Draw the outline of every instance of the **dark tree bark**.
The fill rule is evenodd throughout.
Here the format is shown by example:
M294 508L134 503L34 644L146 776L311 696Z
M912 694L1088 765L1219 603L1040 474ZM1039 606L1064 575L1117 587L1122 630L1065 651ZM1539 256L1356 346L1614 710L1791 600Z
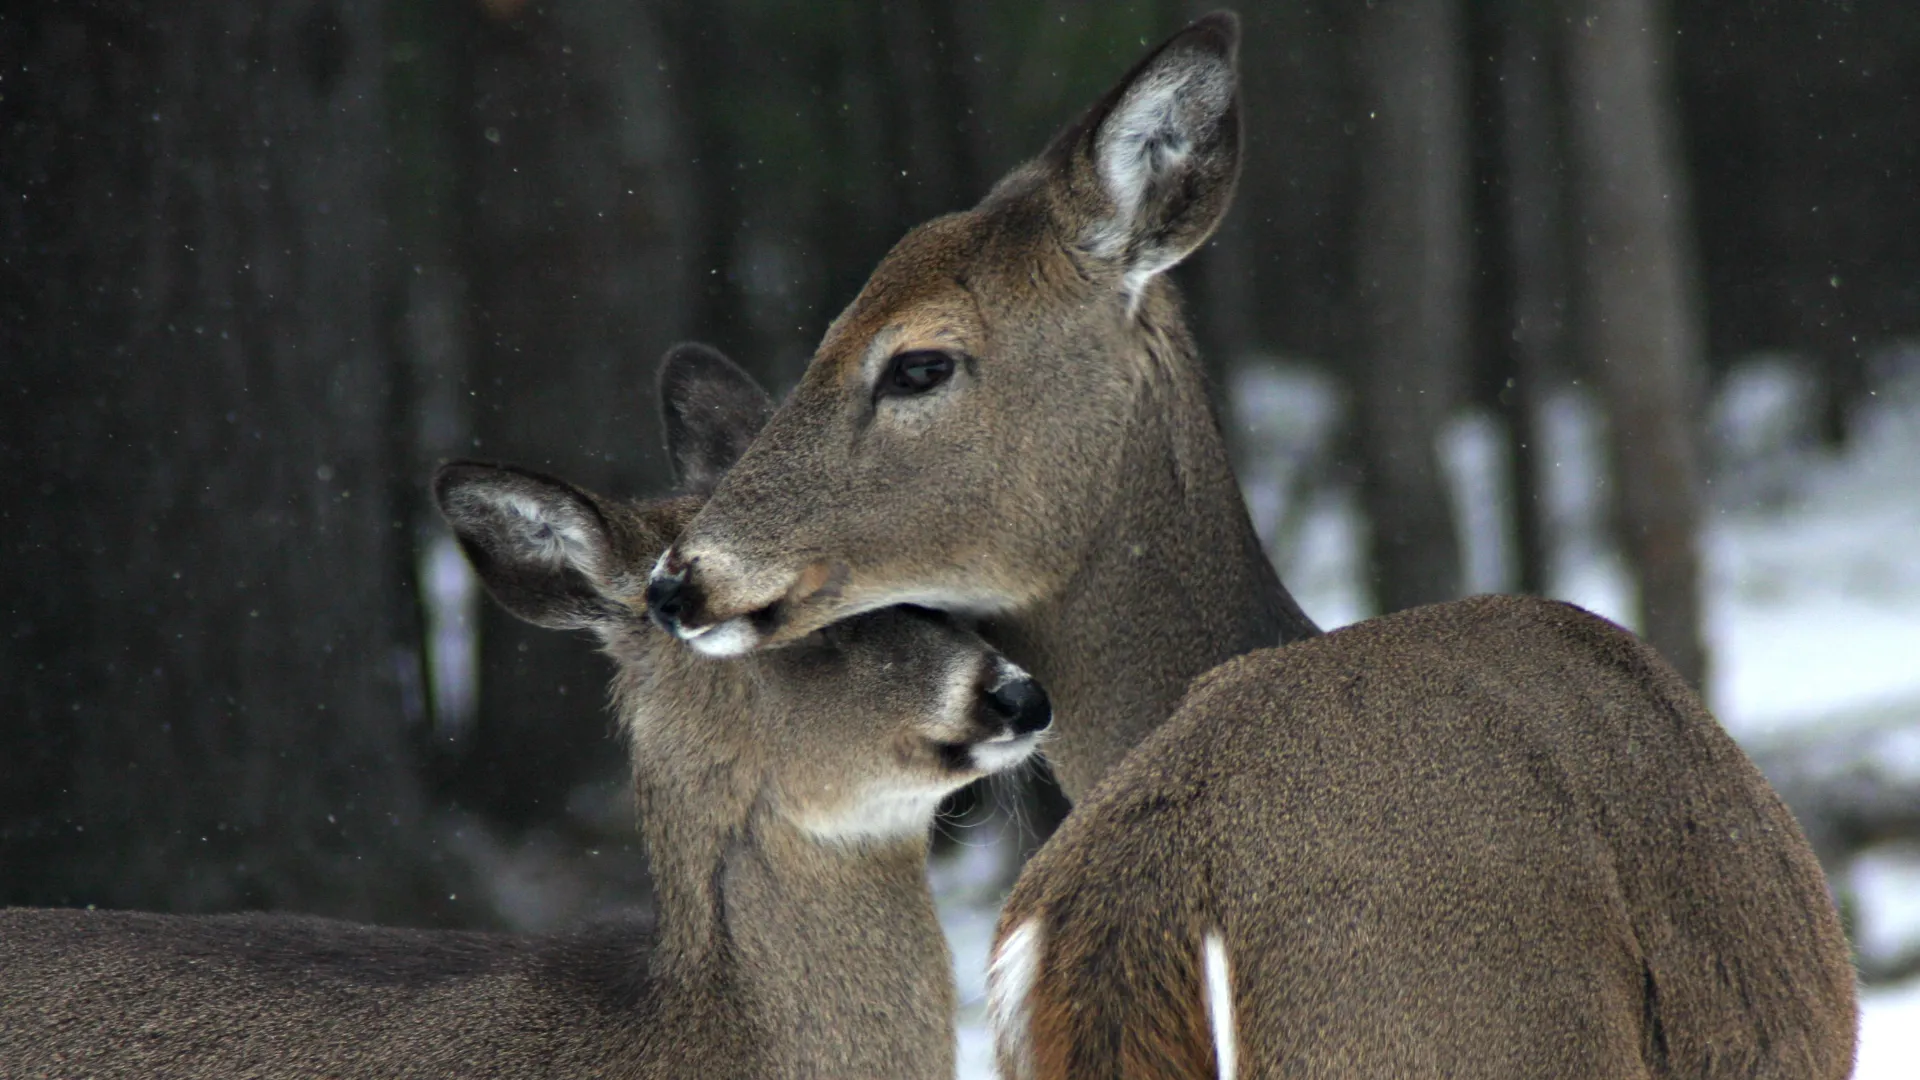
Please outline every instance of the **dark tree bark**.
M1703 343L1690 241L1689 196L1678 148L1666 14L1658 0L1580 0L1564 23L1574 217L1585 241L1579 312L1581 341L1607 407L1619 533L1641 588L1636 622L1643 635L1696 686L1703 685L1707 659L1700 628L1697 451L1692 424Z
M686 208L688 231L686 256L692 280L686 324L688 335L716 346L763 380L768 376L766 348L755 336L747 312L747 298L739 279L739 244L747 204L738 135L741 98L748 97L758 66L743 64L738 12L723 0L668 0L658 5L661 36L667 46L667 98L684 125L685 165L692 178Z
M1207 280L1206 288L1242 292L1248 311L1236 317L1220 311L1209 297L1196 304L1205 319L1220 327L1217 341L1244 338L1273 349L1319 358L1350 356L1356 351L1352 251L1357 163L1354 142L1358 127L1352 59L1342 47L1348 20L1333 9L1346 6L1310 0L1243 6L1242 84L1245 118L1242 176L1235 203L1219 232L1225 265L1217 277L1233 276L1232 284Z
M912 0L875 7L878 24L873 61L886 65L886 97L894 108L888 124L897 141L887 174L899 184L903 229L937 215L963 209L980 200L986 188L969 118L974 114L975 87L953 0Z
M460 752L476 716L479 689L473 644L480 616L480 589L467 575L454 538L432 503L427 483L438 463L471 454L473 440L470 299L466 268L473 151L468 115L472 94L469 47L476 10L468 0L393 0L386 6L390 39L386 113L390 154L389 221L398 272L396 350L401 358L402 489L413 493L402 505L412 543L424 617L421 629L423 708L430 718L430 753L437 758Z
M1464 348L1469 324L1466 69L1461 15L1454 0L1406 0L1357 11L1353 38L1360 91L1356 120L1360 133L1355 285L1358 329L1356 413L1378 607L1382 612L1455 597L1461 585L1460 545L1435 443L1439 428L1464 392Z
M1548 386L1565 375L1565 315L1568 291L1567 235L1563 204L1564 160L1557 102L1558 73L1552 8L1525 0L1512 0L1489 9L1485 35L1492 57L1493 91L1489 100L1497 199L1491 209L1489 261L1502 269L1486 307L1495 314L1497 333L1489 334L1488 348L1501 359L1505 382L1496 396L1511 433L1511 462L1517 587L1524 593L1543 594L1549 589L1550 547L1543 510L1542 411Z
M549 471L594 490L637 495L670 487L652 391L655 364L666 348L689 332L695 293L690 277L707 269L688 260L690 204L666 83L682 66L663 51L652 7L609 0L563 0L545 5L504 6L477 23L471 41L472 107L464 133L473 191L466 260L474 331L471 362L474 453ZM471 742L451 782L458 798L514 825L564 818L567 793L583 780L618 773L624 765L606 705L607 665L584 640L530 627L488 603L481 608L480 707Z
M1920 334L1920 311L1913 270L1920 258L1920 139L1913 138L1915 93L1920 92L1920 6L1905 0L1852 0L1844 4L1757 4L1713 0L1672 6L1677 72L1694 187L1711 362L1721 367L1757 350L1802 352L1822 366L1822 435L1837 444L1846 434L1854 408L1873 387L1867 357L1890 343Z
M427 832L402 699L407 661L407 532L395 528L393 359L382 338L390 267L383 238L382 31L376 7L343 4L206 2L144 15L117 5L41 5L5 16L6 122L0 148L7 306L0 344L11 377L0 430L5 557L0 695L0 901L198 910L274 906L404 923L441 919L448 887Z

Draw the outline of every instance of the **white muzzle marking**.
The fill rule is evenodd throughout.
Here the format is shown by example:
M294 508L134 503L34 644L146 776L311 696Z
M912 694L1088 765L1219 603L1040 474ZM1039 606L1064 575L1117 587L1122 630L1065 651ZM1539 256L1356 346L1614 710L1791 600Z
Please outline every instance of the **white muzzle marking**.
M680 629L679 637L697 652L709 657L722 658L737 657L752 651L762 637L746 618L740 617L702 627Z

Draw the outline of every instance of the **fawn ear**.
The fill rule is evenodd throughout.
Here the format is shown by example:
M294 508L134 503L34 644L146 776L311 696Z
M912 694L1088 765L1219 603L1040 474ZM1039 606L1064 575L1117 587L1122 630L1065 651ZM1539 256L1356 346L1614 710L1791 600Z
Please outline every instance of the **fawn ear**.
M472 462L452 462L437 470L433 483L435 500L485 587L507 610L530 623L554 629L582 629L632 617L630 611L607 594L615 573L615 550L611 527L591 496L561 481L517 468Z
M1238 16L1222 10L1199 19L1148 55L1075 125L1060 133L1047 153L1062 207L1083 251L1114 264L1131 304L1148 282L1192 253L1211 235L1230 204L1240 165L1240 124L1236 62L1239 33Z
M711 492L769 418L775 403L753 378L715 349L693 342L672 347L661 361L658 384L668 450L683 488L698 493Z

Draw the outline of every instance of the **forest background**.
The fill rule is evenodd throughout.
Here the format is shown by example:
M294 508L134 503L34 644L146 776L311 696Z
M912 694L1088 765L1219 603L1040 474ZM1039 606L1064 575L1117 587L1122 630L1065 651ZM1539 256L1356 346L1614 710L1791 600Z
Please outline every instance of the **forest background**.
M969 204L1200 6L1180 2L713 0L198 0L192 3L65 2L0 12L0 902L196 911L275 908L415 925L539 928L646 895L598 660L584 642L529 629L481 601L424 492L435 463L458 456L514 461L611 493L654 493L670 484L650 383L656 357L684 338L715 342L777 389L792 384L827 324L905 228ZM1324 623L1488 589L1580 594L1581 567L1614 566L1614 609L1709 691L1720 685L1708 601L1709 524L1725 514L1818 515L1822 463L1845 462L1920 370L1920 4L1744 0L1273 0L1243 10L1246 166L1235 208L1211 245L1178 272L1258 519L1289 581L1311 578L1322 507L1340 509L1349 580L1301 597ZM1795 806L1838 882L1864 851L1920 851L1920 770L1879 749L1920 730L1920 687L1863 723L1817 725L1749 745ZM1566 431L1594 431L1581 535L1555 517ZM1028 850L1062 809L1039 785L1019 794ZM1919 936L1866 966L1873 979L1920 971Z

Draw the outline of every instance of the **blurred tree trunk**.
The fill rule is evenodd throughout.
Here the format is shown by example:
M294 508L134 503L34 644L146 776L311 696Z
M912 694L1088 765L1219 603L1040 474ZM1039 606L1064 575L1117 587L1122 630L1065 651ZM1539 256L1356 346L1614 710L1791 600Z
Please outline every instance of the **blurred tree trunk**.
M1564 160L1556 100L1557 73L1551 8L1529 0L1507 0L1491 9L1486 24L1496 88L1490 103L1500 197L1492 212L1494 259L1504 268L1494 306L1501 332L1490 344L1501 359L1507 382L1497 397L1510 428L1518 587L1523 593L1544 594L1549 589L1550 547L1543 508L1542 415L1548 386L1565 368L1565 312L1568 289L1566 227L1563 204Z
M970 127L976 89L955 9L957 0L907 0L875 7L874 62L885 65L888 84L883 96L893 110L887 125L890 141L888 178L897 184L902 231L934 216L967 208L984 196L987 187Z
M1253 236L1250 291L1257 305L1254 317L1262 339L1296 354L1326 359L1354 355L1357 347L1353 251L1360 175L1356 73L1343 45L1350 20L1337 0L1297 0L1245 8L1241 71L1246 122L1241 190L1223 230L1241 228Z
M1455 597L1461 584L1460 548L1448 491L1438 460L1436 435L1464 391L1464 351L1470 318L1466 71L1462 19L1456 0L1405 0L1355 11L1354 45L1359 86L1359 174L1355 282L1359 328L1356 408L1378 609L1388 611Z
M1701 632L1697 541L1699 474L1692 422L1703 341L1690 248L1688 202L1669 78L1671 70L1666 12L1658 0L1576 0L1565 25L1573 216L1585 239L1579 311L1580 338L1607 407L1619 530L1640 585L1638 625L1643 635L1696 686L1703 686L1707 659Z
M473 328L470 363L475 454L543 469L598 491L639 494L664 490L670 483L653 396L655 365L667 346L687 333L697 294L691 278L709 268L687 260L691 198L666 83L684 64L664 53L652 7L613 0L558 0L548 4L497 4L470 17L471 105L462 137L472 193L465 257ZM568 792L582 780L620 774L624 761L606 707L607 665L584 640L530 627L487 603L481 612L479 668L485 681L473 735L451 781L456 797L514 825L562 819Z
M112 6L31 5L6 17L6 107L16 118L0 134L7 306L0 341L11 378L0 431L5 558L0 694L0 901L189 910L278 907L397 922L434 921L450 888L432 844L409 744L406 531L395 528L394 361L382 335L391 268L383 238L383 34L377 7L212 0L146 16Z
M1874 384L1867 358L1885 346L1920 335L1914 268L1920 259L1920 140L1914 139L1914 98L1920 83L1920 5L1907 0L1850 0L1846 3L1756 4L1715 0L1670 7L1686 150L1691 168L1702 293L1709 314L1706 358L1716 369L1757 351L1802 353L1818 364L1821 435L1837 445Z
M472 453L469 296L466 268L472 149L467 113L473 91L468 50L475 7L470 0L390 0L386 8L390 40L386 103L391 172L388 200L399 290L395 347L403 359L400 397L405 466L401 487L413 496L403 502L424 614L424 709L430 716L434 751L458 751L470 731L479 695L474 638L480 617L480 592L468 575L454 539L432 503L427 481L439 463Z
M726 0L665 0L656 7L668 74L667 96L683 127L687 169L693 182L688 187L686 269L691 276L690 310L685 320L688 335L718 347L761 379L768 377L766 348L755 339L740 278L739 244L747 203L737 129L750 74L742 69L738 10Z

